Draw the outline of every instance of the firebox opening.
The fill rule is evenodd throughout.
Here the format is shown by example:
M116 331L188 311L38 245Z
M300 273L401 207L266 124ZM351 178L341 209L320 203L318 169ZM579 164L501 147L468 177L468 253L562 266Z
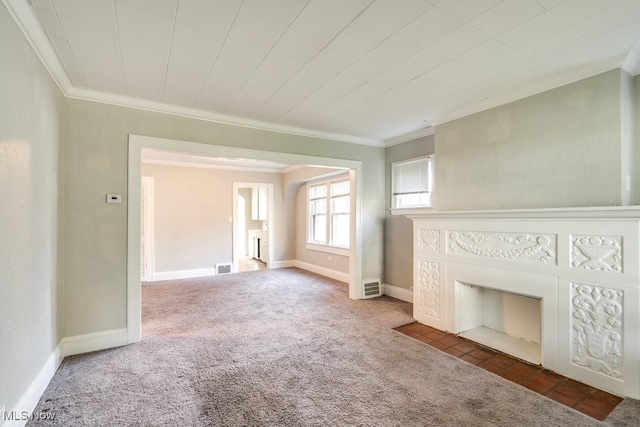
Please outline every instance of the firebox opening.
M459 335L463 337L537 365L542 363L541 334L541 305L542 299L493 289L488 287L459 283Z

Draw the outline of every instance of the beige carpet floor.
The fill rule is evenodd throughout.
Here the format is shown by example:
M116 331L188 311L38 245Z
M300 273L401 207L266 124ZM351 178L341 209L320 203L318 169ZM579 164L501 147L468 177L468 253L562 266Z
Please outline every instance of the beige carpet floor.
M388 297L356 301L348 299L347 285L296 269L254 271L206 278L160 282L143 286L143 340L137 344L65 358L35 411L56 414L53 421L30 421L29 426L560 426L638 425L639 402L625 399L604 424L499 377L403 335L392 328L412 321L410 304Z

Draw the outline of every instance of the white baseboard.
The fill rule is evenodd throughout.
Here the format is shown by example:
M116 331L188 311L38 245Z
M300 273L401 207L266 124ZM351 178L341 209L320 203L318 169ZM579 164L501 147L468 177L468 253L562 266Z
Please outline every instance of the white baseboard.
M349 273L345 273L312 264L296 260L295 259L292 266L299 268L318 274L340 281L344 282L349 283L350 278Z
M216 268L204 268L202 269L197 269L183 270L160 272L154 272L152 281L156 281L171 280L179 279L192 278L216 275Z
M384 284L383 289L385 295L402 300L408 302L413 303L413 291L408 289L395 286L387 284Z
M119 329L117 330L112 330L64 338L61 343L63 356L67 356L121 346L128 344L128 329Z
M25 426L29 418L32 414L41 397L48 386L63 359L62 344L59 344L47 360L38 373L36 377L27 390L20 399L14 409L0 415L0 425L3 427L20 427Z
M284 268L295 267L295 261L293 260L286 260L284 261L278 261L272 262L269 268L274 269Z

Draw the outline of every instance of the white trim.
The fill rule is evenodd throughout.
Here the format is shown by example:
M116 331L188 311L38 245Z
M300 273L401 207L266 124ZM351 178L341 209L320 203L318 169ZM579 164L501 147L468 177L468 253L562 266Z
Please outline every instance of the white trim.
M635 48L631 48L626 57L621 67L625 71L633 76L640 74L640 55Z
M335 246L325 245L314 243L306 243L306 249L309 250L322 252L329 253L342 256L349 256L350 252L349 248L344 248Z
M271 268L273 269L288 268L295 267L295 260L286 260L282 261L274 261L272 264Z
M385 140L385 148L411 141L428 136L434 135L434 126L428 126L428 127L421 129L402 135L392 138Z
M2 0L7 9L20 29L45 68L64 95L65 95L73 88L73 84L57 55L53 47L43 29L37 17L29 5L30 1L18 0Z
M403 288L387 284L383 284L383 294L406 302L413 303L413 291L408 289Z
M155 202L154 198L155 190L155 181L154 177L146 176L141 177L141 185L146 186L147 194L145 215L141 218L145 227L145 242L144 253L146 259L142 261L146 264L146 268L144 268L144 280L153 280L155 269L155 228L154 224L155 214Z
M284 173L284 170L257 167L229 166L202 163L170 160L150 159L143 159L143 164L148 164L166 166L211 169L222 170L228 170L248 172L255 172L279 174Z
M636 219L640 217L640 206L610 206L606 207L586 207L564 208L522 209L486 210L456 211L440 211L424 209L413 209L409 210L404 214L411 219L425 219L429 220L436 219L520 219L535 218L536 220L545 219L564 219L568 218L583 219L599 219L603 218L612 219Z
M330 269L301 261L295 260L293 266L314 273L334 279L339 281L349 283L349 274Z
M208 276L212 276L216 275L216 268L204 268L202 269L194 269L182 270L159 272L154 272L152 282L167 280L171 280L202 277Z
M61 363L64 357L62 349L62 342L54 350L48 358L25 393L22 396L12 411L8 411L19 416L24 412L28 414L32 414L42 396ZM26 425L28 420L16 419L18 420L8 420L3 424L4 417L2 418L4 414L0 413L0 425L4 427L20 427Z
M79 354L105 349L122 346L128 344L128 333L127 329L118 329L112 330L104 331L82 335L73 336L64 338L61 342L62 353L64 357Z

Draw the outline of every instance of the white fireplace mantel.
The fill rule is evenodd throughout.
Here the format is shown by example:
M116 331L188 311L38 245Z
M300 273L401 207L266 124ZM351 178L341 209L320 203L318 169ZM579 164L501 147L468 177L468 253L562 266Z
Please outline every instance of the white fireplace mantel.
M463 332L470 315L465 301L478 298L477 288L536 298L540 300L540 364L561 374L622 396L640 398L640 207L596 207L584 208L444 212L434 211L412 212L406 215L414 221L413 243L414 257L414 316L419 322L456 334Z

